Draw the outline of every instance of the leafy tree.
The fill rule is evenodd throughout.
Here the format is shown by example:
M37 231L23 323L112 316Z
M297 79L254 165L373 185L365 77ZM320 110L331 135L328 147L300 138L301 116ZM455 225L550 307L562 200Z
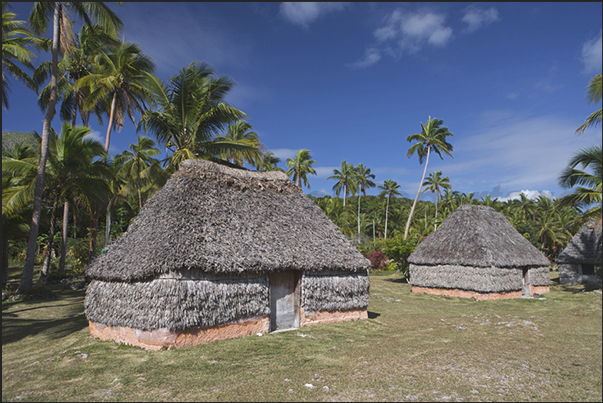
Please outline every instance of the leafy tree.
M2 2L2 107L7 111L9 107L8 95L10 91L10 85L8 79L8 73L34 90L37 88L34 82L16 63L17 62L32 70L33 66L31 63L35 55L32 51L25 47L36 44L37 40L25 25L25 21L15 20L16 14L8 11L10 6L8 2Z
M216 141L222 141L248 145L248 147L237 149L227 149L222 152L220 157L232 163L242 167L245 162L252 166L257 168L261 166L263 162L262 155L262 144L260 143L258 134L252 130L252 125L242 119L232 124L228 124L227 135L220 135L215 138Z
M398 190L401 187L395 181L391 180L385 180L383 185L380 185L379 188L383 190L380 195L387 197L386 214L385 221L385 239L387 239L388 219L389 207L390 197L395 195L401 196Z
M601 73L593 77L590 81L587 87L587 100L591 103L595 105L601 101L602 97L602 78ZM576 131L578 134L582 134L588 127L595 127L601 122L602 116L602 108L594 112L588 116L584 124L579 127Z
M258 170L263 171L280 171L284 172L284 170L276 165L281 162L281 159L277 157L271 152L265 152L262 157L262 164L258 168Z
M294 159L288 158L286 164L289 168L286 172L287 175L291 177L298 187L302 188L302 180L304 185L310 188L309 182L307 178L308 173L316 175L316 172L311 165L317 162L311 159L310 151L305 149L300 149L297 153Z
M225 76L215 76L213 70L205 63L192 62L189 66L182 68L178 74L170 78L167 84L149 74L148 88L151 93L155 110L150 109L144 112L137 128L154 134L160 146L165 146L171 153L166 171L174 172L182 161L195 158L214 159L225 152L234 151L244 151L250 149L249 144L236 141L218 141L214 138L231 123L248 116L243 112L225 103L224 98L236 83Z
M357 172L354 166L348 163L344 160L341 164L341 170L335 169L333 170L334 174L326 179L334 179L338 182L332 187L338 198L343 189L343 207L345 208L346 203L346 199L349 194L354 195L357 190L357 182L356 180Z
M424 181L431 151L435 152L442 159L442 152L452 157L453 146L446 141L446 137L455 135L448 131L448 127L442 126L444 120L432 119L429 117L427 124L421 123L422 128L422 132L409 135L406 140L409 142L415 142L409 149L407 155L409 158L416 153L421 164L425 161L425 166L421 181L409 215L405 230L404 238L406 239L412 218Z
M436 198L435 207L436 205L435 214L435 218L436 224L434 224L434 230L436 229L438 212L438 200L441 193L441 189L450 189L449 178L447 177L442 177L442 171L437 171L429 175L427 179L426 178L422 185L426 188L423 191L423 193L429 190L435 193Z
M61 49L66 52L73 41L71 26L71 20L68 15L68 10L75 12L88 25L92 25L92 19L96 20L109 34L116 34L121 28L123 24L115 14L102 2L88 2L74 3L57 2L53 3L41 2L36 2L29 18L29 22L32 29L37 35L41 35L45 32L51 17L53 22L51 86L49 104L44 120L41 141L41 149L39 161L37 165L32 221L26 256L20 288L24 290L30 289L33 284L33 269L42 203L42 196L50 133L51 123L56 112L55 108L58 98L58 57Z

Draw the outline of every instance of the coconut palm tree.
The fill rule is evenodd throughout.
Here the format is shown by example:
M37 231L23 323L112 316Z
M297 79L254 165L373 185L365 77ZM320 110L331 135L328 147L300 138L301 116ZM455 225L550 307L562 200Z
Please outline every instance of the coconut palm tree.
M442 171L436 171L435 173L431 173L428 177L423 183L423 186L425 186L423 193L429 190L435 193L436 198L435 205L435 217L434 232L437 227L438 208L438 204L439 196L441 193L441 189L451 189L448 177L442 177Z
M215 137L230 124L248 115L224 102L224 98L235 84L232 80L225 76L215 76L213 70L205 63L192 62L189 66L182 68L178 74L170 78L167 84L149 74L148 88L151 93L155 110L148 110L143 113L137 129L154 134L159 145L164 146L171 154L168 158L167 172L174 172L183 160L196 158L215 159L228 150L249 150L249 144L233 141L216 141Z
M337 183L332 187L338 198L343 189L343 207L345 208L346 203L346 199L349 194L354 195L357 190L357 183L356 178L357 172L354 166L348 163L344 160L341 164L341 170L335 169L333 170L334 174L326 179L336 179Z
M386 208L385 225L385 234L384 238L387 239L388 219L389 207L390 197L395 195L401 196L398 190L401 187L394 181L389 179L384 181L383 185L379 185L379 188L383 190L380 195L382 197L386 196L387 198Z
M33 66L31 63L35 55L32 51L26 48L37 43L36 39L25 25L25 21L15 20L16 14L8 11L9 6L8 2L2 2L2 106L6 111L9 107L8 95L10 91L10 85L8 79L9 74L29 87L35 90L36 86L34 82L16 63L17 62L32 70Z
M227 134L216 136L215 141L231 142L241 144L247 144L248 147L240 149L227 149L222 152L220 157L232 163L242 167L245 162L254 167L259 167L263 164L262 155L262 144L260 143L258 134L252 130L252 125L242 119L232 124L228 124Z
M58 98L58 59L59 53L69 52L73 37L68 11L72 11L84 20L85 24L92 25L94 20L100 24L109 34L115 35L121 30L122 22L112 10L102 2L56 2L52 3L46 2L36 2L30 15L29 20L30 25L35 34L40 35L44 34L51 18L53 22L51 86L48 108L44 119L41 139L40 156L37 168L32 217L32 221L20 289L29 290L33 284L33 269L42 203L42 197L50 133L51 123L56 113L55 109Z
M602 96L602 75L598 74L593 77L590 81L587 87L587 100L591 103L595 105L601 102ZM576 133L581 134L589 127L595 127L601 122L602 116L602 108L594 112L588 116L584 124L579 127L576 131Z
M358 198L358 242L360 242L360 202L361 194L364 194L366 197L366 192L367 188L371 188L377 185L370 179L375 179L375 175L371 173L371 169L362 165L363 164L359 164L356 168L356 178L358 186L359 193Z
M565 188L575 188L574 192L563 197L558 200L559 206L569 206L583 208L594 206L584 213L584 219L586 220L592 217L598 217L601 222L602 210L602 179L603 175L602 162L602 150L600 146L593 146L582 150L574 155L571 159L568 166L563 170L559 178L559 184ZM581 164L582 170L575 168ZM592 172L586 172L587 167Z
M452 157L453 146L445 140L449 136L455 136L443 125L443 120L429 118L426 124L421 123L422 129L421 133L410 134L407 138L408 142L415 142L409 149L407 155L410 158L415 152L418 156L421 165L425 160L425 166L418 190L411 209L407 222L404 235L404 239L408 237L408 232L414 211L422 188L426 173L430 155L433 150L442 159L442 152Z
M297 152L294 159L289 158L286 160L286 164L289 168L286 172L287 176L288 174L301 190L302 186L302 180L304 185L310 188L309 182L307 178L308 174L316 175L316 172L311 165L317 162L311 159L310 150L302 149Z
M102 52L95 57L93 73L80 78L77 83L76 88L90 88L90 93L84 104L86 110L93 110L101 101L110 104L109 121L106 134L105 149L108 153L111 134L112 129L120 131L124 124L126 115L130 117L131 121L135 124L134 112L144 112L144 105L150 94L146 88L147 75L154 71L154 62L147 56L143 54L139 45L128 42L122 42L109 47L108 53Z
M275 156L272 152L265 152L262 157L262 164L258 168L259 171L280 171L284 172L285 171L281 168L276 165L281 162L280 158Z

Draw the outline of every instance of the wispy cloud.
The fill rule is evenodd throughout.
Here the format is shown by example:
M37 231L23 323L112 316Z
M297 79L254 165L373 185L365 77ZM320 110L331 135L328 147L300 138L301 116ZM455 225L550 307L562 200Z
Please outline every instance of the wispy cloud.
M498 10L492 6L488 9L484 9L474 6L469 6L465 11L462 21L468 25L464 30L466 32L473 32L492 23L493 22L498 20L499 18Z
M362 58L355 62L347 65L349 67L355 69L368 67L378 62L381 58L381 53L379 49L374 48L370 48L365 51L365 55Z
M581 55L584 68L583 73L586 74L600 73L602 68L602 32L601 30L597 36L587 41L583 44L582 49Z
M345 8L348 3L338 2L283 2L280 7L280 14L287 20L297 25L308 28L309 24L318 19L318 18L334 11L339 11Z
M294 158L297 153L299 150L295 149L283 148L279 148L277 149L273 149L267 150L273 153L276 157L280 158L283 163L285 163L288 158Z

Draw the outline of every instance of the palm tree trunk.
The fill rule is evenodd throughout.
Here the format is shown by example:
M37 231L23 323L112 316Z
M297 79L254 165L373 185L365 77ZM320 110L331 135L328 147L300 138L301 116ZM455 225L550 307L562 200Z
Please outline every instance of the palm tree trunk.
M436 196L435 211L435 215L434 232L437 228L437 224L438 208L438 189L436 189Z
M9 260L8 251L9 246L7 237L3 235L2 238L2 286L3 288L7 285L8 277Z
M106 224L105 241L105 245L107 246L111 244L111 239L110 235L111 229L111 209L112 205L111 201L108 202L106 213Z
M105 146L104 148L107 153L109 149L109 148L111 132L112 127L114 118L114 114L116 105L116 100L117 92L114 92L113 95L110 113L109 120L108 129L107 129Z
M42 282L46 283L48 275L50 264L52 257L54 239L55 231L55 217L56 207L58 203L58 197L55 196L51 212L49 237L46 252L44 257L43 264L38 282L38 283Z
M359 189L358 206L358 243L360 243L360 206L361 192Z
M428 146L427 151L426 163L425 166L422 178L420 182L418 190L411 209L407 222L404 235L404 240L408 239L407 238L411 220L419 197L424 179L426 175L426 172L428 164L431 147L432 146Z
M65 273L65 265L67 249L68 225L69 202L65 199L63 214L63 223L61 248L61 252L58 270L57 274L59 278L63 278Z
M346 203L347 187L347 186L344 182L344 195L343 206L345 210Z
M52 62L51 85L50 97L47 112L44 119L43 126L40 153L40 157L37 170L34 193L33 210L28 243L21 281L20 289L25 290L31 289L33 282L33 272L34 268L37 239L39 228L39 222L41 214L43 185L46 163L48 156L48 147L51 123L56 112L55 108L57 101L58 86L57 88L58 66L59 41L60 3L55 3L53 26Z
M94 209L93 218L93 224L92 228L90 244L89 245L88 262L92 262L91 261L94 256L94 254L96 246L96 240L97 236L98 224L100 213L100 206L96 206Z
M386 207L386 212L385 229L385 239L387 239L387 232L388 218L388 214L389 202L390 196L388 192L388 195Z

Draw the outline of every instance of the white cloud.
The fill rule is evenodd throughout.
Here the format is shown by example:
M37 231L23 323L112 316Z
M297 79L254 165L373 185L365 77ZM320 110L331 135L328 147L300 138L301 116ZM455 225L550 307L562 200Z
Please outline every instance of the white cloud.
M446 15L428 11L408 12L398 8L384 19L383 25L376 29L373 34L377 44L368 48L362 58L355 62L347 65L351 68L361 68L368 67L378 62L384 52L388 53L398 58L403 52L417 53L425 46L443 47L452 39L453 29L445 25Z
M581 55L584 66L583 74L600 73L602 68L602 31L600 31L598 35L584 43L582 47L582 51Z
M280 13L284 18L293 23L306 28L313 22L323 15L324 15L333 11L340 11L348 4L341 2L283 2L280 7Z
M88 134L84 137L92 138L91 139L95 140L104 145L105 143L106 138L105 135L101 134L99 131L93 130Z
M496 198L498 201L505 202L512 200L521 200L521 196L522 192L528 199L533 200L537 200L539 196L543 196L553 200L555 197L550 191L546 190L540 191L534 190L530 190L526 189L526 190L511 192L505 197L500 198Z
M295 149L283 148L279 148L277 149L273 149L267 150L273 153L276 157L280 158L283 163L285 163L288 158L292 158L293 159L299 150Z
M340 169L341 168L336 166L333 166L329 167L314 167L315 170L317 174L316 176L319 178L323 178L325 179L334 174L334 170L336 169Z
M499 19L499 15L497 9L493 7L487 9L482 9L472 6L467 8L462 20L464 22L468 25L465 31L468 32L473 32L480 28L484 27Z

